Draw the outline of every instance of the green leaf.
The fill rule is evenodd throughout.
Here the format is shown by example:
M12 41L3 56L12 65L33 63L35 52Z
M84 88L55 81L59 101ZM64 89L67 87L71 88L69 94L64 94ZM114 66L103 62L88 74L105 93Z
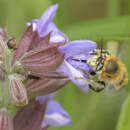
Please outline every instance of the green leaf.
M119 119L117 126L117 130L130 130L130 97L129 95L122 107L121 113Z
M90 21L86 22L82 22L63 28L63 30L71 40L80 39L91 39L96 41L102 39L102 38L106 40L115 40L120 41L124 40L124 37L127 37L128 39L129 31L130 33L129 29L127 29L129 25L130 17L128 16L116 16L118 17L110 18L105 18L97 20Z

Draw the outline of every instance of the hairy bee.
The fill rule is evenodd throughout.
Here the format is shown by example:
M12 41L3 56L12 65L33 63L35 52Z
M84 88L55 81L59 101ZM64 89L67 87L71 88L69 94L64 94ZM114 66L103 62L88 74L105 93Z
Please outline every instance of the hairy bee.
M90 89L92 89L94 91L98 92L102 91L105 87L116 88L114 89L118 90L124 86L128 81L128 74L125 65L118 59L114 56L112 56L109 52L105 50L95 49L94 51L89 54L91 54L94 56L92 57L87 60L81 60L79 61L84 62L88 64L92 70L90 73L86 73L87 76L89 77L88 82Z

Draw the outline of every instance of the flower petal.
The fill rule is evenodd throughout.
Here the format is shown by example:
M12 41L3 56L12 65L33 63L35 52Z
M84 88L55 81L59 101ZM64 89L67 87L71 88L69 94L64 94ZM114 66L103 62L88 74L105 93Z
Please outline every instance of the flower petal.
M79 54L81 55L77 55L71 56L71 60L72 59L85 60L87 60L92 57L93 57L93 55L87 54Z
M39 101L41 105L42 104L43 104L52 99L56 93L57 92L53 92L53 93L46 95L39 96L35 98L37 102L38 101Z
M76 40L78 41L73 41L63 46L60 46L59 49L60 52L64 52L65 53L67 57L75 55L80 55L78 54L89 52L93 50L97 47L97 44L95 42L88 40Z
M82 62L73 60L69 58L67 60L69 63L70 64L75 68L78 68L83 70L87 72L90 72L91 70L91 69L87 63Z
M43 31L45 31L44 34L44 35L40 33L40 35L39 33L40 37L42 37L46 35L51 32L51 36L50 43L63 42L68 41L68 39L66 35L58 29L56 25L52 22L51 21L48 25L47 29L45 30ZM27 23L27 27L28 26L32 25L33 27L33 31L37 30L38 27L39 29L38 25L38 21L41 21L37 19L34 20L32 20L32 21Z
M58 4L56 4L52 6L46 10L46 11L41 17L37 24L37 30L39 34L41 37L45 35L47 34L45 34L47 29L47 28L49 24L53 19L56 14L56 12L58 8Z
M92 55L88 54L81 54L79 55L74 55L72 58L72 56L67 58L66 61L67 59L67 63L68 61L70 65L71 64L74 68L78 68L87 72L90 72L91 70L91 69L87 63L85 62L80 61L82 60L86 61L87 59L92 57Z
M49 32L47 33L52 32L51 35L50 43L63 42L67 41L68 39L66 35L58 29L56 25L52 22L51 22L48 27L47 31Z
M28 27L32 25L32 27L33 29L31 30L36 31L38 22L39 22L39 19L34 19L30 22L27 22L26 25Z
M66 74L73 83L83 91L86 93L88 93L88 89L89 89L88 83L82 72L76 69L70 64L65 60L64 61L62 65L61 65L57 71L62 72L60 73Z
M58 127L66 125L71 125L72 123L72 121L69 115L68 114L61 106L57 101L51 100L50 100L47 105L45 114L44 119L42 123L42 126L43 128L47 126L53 126Z

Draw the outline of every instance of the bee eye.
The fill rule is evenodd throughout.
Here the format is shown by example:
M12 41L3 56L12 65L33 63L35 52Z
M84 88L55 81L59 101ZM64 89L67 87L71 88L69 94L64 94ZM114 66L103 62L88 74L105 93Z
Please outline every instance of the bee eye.
M109 59L106 66L106 70L104 70L108 73L111 73L112 74L117 72L118 70L118 64L114 61L110 59L110 61Z

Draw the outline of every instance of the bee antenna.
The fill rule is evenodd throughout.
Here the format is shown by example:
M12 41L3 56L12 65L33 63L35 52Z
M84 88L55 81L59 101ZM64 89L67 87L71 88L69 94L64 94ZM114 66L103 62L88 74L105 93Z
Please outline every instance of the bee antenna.
M103 39L101 39L100 43L100 47L101 51L100 52L102 58L102 56L103 44Z

